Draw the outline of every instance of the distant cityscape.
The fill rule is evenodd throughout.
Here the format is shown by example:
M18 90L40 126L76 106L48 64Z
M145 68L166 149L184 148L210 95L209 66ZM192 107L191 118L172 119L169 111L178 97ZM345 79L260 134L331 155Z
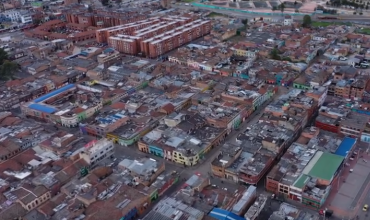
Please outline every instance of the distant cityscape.
M300 1L239 1L217 0L211 1L173 0L75 0L53 1L8 0L0 2L0 220L290 220L367 220L370 201L370 67L370 27L368 21L368 3L347 1L314 2Z

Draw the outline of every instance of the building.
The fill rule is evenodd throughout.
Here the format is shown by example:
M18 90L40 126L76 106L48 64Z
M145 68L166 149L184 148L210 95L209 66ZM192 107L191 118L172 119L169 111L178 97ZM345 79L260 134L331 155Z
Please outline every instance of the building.
M90 166L94 166L95 165L100 161L113 155L114 153L114 146L113 142L106 139L99 139L101 140L96 140L92 141L85 145L85 146L84 150L80 152L80 158L83 158Z
M196 20L192 21L191 18L175 17L167 17L159 19L154 18L142 21L140 23L130 24L104 29L97 31L97 41L101 42L107 39L109 46L123 53L127 53L133 55L141 54L141 55L152 58L157 57L171 50L209 33L211 29L211 25L210 21Z
M165 220L179 219L182 218L187 219L202 220L204 217L205 213L184 203L173 198L168 197L161 200L143 219L144 220L154 220L158 219Z
M197 114L191 115L185 115L172 125L170 120L164 120L168 123L163 127L159 127L148 133L139 141L138 146L140 151L156 155L164 158L167 160L188 166L193 166L199 162L204 155L216 146L220 144L227 134L227 130L224 128L217 128L206 124L204 118ZM188 135L190 131L192 134Z
M46 202L51 198L51 194L49 190L44 186L34 186L26 184L24 184L14 190L4 193L5 197L9 200L12 201L16 200L15 201L22 205L22 207L28 211L30 211Z
M261 212L264 208L266 204L267 200L267 198L265 195L261 194L257 197L257 198L253 205L248 209L244 216L245 219L248 220L253 220L258 219L258 217Z
M161 0L161 6L166 9L172 8L171 7L171 5L172 1L170 0Z
M365 115L361 115L357 113L352 113L342 120L341 120L340 124L339 133L344 135L347 136L357 138L361 137L361 134L364 129L370 118L370 116Z
M239 216L238 215L234 213L223 209L217 208L213 208L211 212L210 211L209 216L215 218L217 220L233 219L234 220L244 220L244 218Z
M102 108L102 101L92 92L78 90L75 84L69 84L67 85L52 91L31 101L26 103L21 106L22 112L25 115L29 117L36 118L40 120L51 122L64 126L69 127L77 127L81 121L94 115L98 110ZM75 99L75 103L71 103L70 99Z
M24 24L31 23L33 22L32 15L28 14L22 14L20 17L22 23Z
M252 185L253 186L249 186L247 190L244 192L243 193L241 197L233 206L231 211L239 216L246 212L251 205L252 204L253 204L257 196L256 187Z

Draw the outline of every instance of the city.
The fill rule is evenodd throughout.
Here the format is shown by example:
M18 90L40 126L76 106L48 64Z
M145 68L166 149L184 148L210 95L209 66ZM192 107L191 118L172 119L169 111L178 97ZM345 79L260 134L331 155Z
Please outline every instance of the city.
M311 1L175 0L67 0L57 1L5 0L0 3L0 220L267 220L367 220L370 202L370 15L368 1Z

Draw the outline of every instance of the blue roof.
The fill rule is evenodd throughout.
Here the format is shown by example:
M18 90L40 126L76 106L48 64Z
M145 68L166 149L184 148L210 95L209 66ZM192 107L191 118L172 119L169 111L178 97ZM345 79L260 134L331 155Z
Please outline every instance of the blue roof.
M53 91L47 94L35 99L34 102L37 103L41 102L53 96L63 92L74 87L76 85L72 84L69 84L63 87Z
M216 219L221 220L245 220L245 219L233 213L226 210L221 209L217 208L215 208L210 212L209 216L210 216Z
M103 53L109 53L114 52L114 49L112 48L106 48Z
M336 155L340 155L341 156L346 157L348 153L352 148L355 144L356 143L356 139L347 137L345 137L339 146L335 153Z
M34 103L35 104L30 104L29 107L30 108L41 112L48 113L50 114L55 112L56 110L57 109L48 106Z

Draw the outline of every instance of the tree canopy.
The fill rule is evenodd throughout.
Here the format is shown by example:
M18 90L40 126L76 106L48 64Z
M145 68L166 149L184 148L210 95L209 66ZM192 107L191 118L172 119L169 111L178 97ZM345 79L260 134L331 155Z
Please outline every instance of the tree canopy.
M4 49L0 48L0 80L7 80L12 79L12 78L14 74L18 69L19 67L17 63L12 62L8 60L8 55L6 51Z
M307 15L306 14L303 18L303 21L302 26L305 27L309 27L311 25L312 21L311 16Z

